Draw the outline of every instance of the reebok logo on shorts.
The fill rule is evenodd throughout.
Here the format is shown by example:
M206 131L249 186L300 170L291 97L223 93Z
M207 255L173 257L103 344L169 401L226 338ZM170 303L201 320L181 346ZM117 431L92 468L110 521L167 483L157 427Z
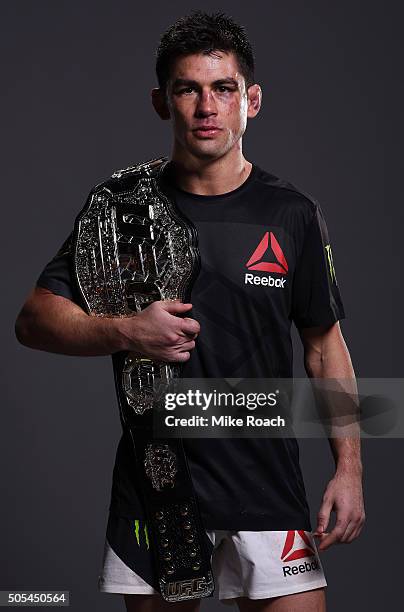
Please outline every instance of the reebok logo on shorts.
M297 530L299 531L289 530L287 534L284 546L281 555L281 560L285 563L308 557L315 557L315 552L307 535L304 530ZM317 559L315 558L310 561L306 561L297 565L284 565L282 569L284 577L300 574L319 569L319 565ZM295 546L296 533L301 538L302 544Z
M288 264L285 256L273 232L267 231L250 257L246 264L247 270L255 270L263 272L274 272L279 274L286 275L288 271ZM260 276L249 273L245 273L244 283L248 284L279 287L284 289L286 278L281 279L270 276ZM265 255L270 248L278 263L273 262L263 261Z
M315 555L315 553L310 543L309 539L304 530L297 530L299 531L289 530L287 534L283 550L281 555L281 559L285 562L291 561L297 559ZM294 546L295 542L295 538L296 532L303 541L305 545L303 548L295 548L295 550L292 550Z

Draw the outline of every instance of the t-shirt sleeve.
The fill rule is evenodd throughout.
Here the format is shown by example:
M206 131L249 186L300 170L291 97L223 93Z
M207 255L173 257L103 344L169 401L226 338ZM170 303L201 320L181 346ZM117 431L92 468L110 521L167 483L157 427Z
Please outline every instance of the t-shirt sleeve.
M337 280L329 236L325 220L320 206L316 203L316 208L308 228L307 228L302 251L296 266L293 283L292 302L292 318L297 328L313 327L323 325L330 325L345 317L344 309Z
M78 304L80 303L79 297L72 277L71 266L71 257L72 233L71 233L51 261L49 261L41 273L36 283L39 286L50 290L55 294L66 298Z

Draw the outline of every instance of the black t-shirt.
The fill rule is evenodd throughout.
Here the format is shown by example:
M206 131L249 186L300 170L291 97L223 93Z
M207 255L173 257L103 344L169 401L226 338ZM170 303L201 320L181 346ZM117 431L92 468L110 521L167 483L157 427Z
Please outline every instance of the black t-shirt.
M162 183L163 190L174 199L181 212L192 221L197 230L202 267L191 292L192 311L186 314L201 323L201 332L182 372L183 377L286 378L293 376L293 352L290 332L292 321L300 328L332 324L345 316L336 278L328 232L320 206L315 200L292 185L253 165L250 175L239 188L218 196L205 196L184 192L175 186L168 167ZM205 527L209 529L264 530L311 529L309 510L299 460L299 448L295 438L232 438L220 439L195 438L183 440L188 462ZM123 434L118 447L114 470L110 510L131 518L144 518L133 469L134 455L129 437ZM69 253L63 248L46 267L36 284L79 303L70 274Z

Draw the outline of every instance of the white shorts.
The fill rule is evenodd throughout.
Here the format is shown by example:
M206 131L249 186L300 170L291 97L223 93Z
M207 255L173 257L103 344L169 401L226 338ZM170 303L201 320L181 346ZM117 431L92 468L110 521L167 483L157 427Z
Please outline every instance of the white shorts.
M215 583L215 591L214 596L225 603L236 603L231 599L242 596L253 599L270 598L325 587L327 584L314 538L310 532L301 530L277 531L232 531L216 530L206 532L212 544L211 560ZM100 592L128 594L153 594L157 593L147 531L142 521L133 521L120 517L114 519L114 527L108 530L104 548L103 566L98 583ZM114 542L108 541L108 533Z

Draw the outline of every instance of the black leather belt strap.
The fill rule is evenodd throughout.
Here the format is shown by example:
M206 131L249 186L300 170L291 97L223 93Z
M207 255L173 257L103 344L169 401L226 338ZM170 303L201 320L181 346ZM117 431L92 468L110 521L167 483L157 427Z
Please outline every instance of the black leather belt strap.
M152 542L152 549L162 596L168 601L177 601L208 596L213 592L214 584L206 542L207 536L203 526L196 501L181 439L155 439L143 436L144 432L135 428L131 433L133 440L138 463L142 468L142 487ZM170 471L175 474L171 482Z

